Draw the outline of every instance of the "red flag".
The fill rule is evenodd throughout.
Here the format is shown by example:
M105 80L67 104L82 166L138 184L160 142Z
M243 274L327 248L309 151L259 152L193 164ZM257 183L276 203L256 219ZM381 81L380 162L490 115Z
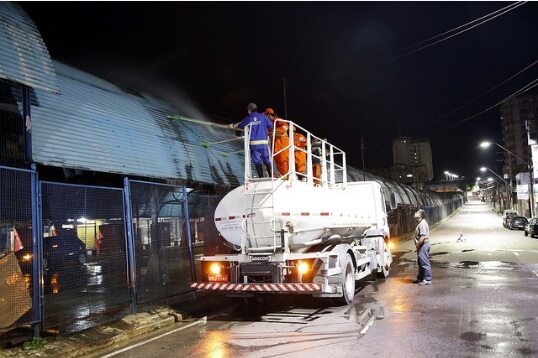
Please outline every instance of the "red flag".
M14 251L16 252L23 249L24 247L21 240L16 228L13 228L14 234Z

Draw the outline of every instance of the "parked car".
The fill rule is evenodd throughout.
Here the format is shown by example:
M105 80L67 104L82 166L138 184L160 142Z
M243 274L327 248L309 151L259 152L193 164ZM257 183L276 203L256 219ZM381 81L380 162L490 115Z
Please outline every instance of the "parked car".
M524 230L526 225L528 224L528 219L522 216L514 216L509 223L509 227L507 227L511 230L517 229L520 230Z
M74 232L67 231L56 236L46 237L43 238L43 269L51 268L60 269L68 267L85 265L87 252L85 243L78 238ZM17 256L22 268L31 269L33 260L32 245L25 245L24 249L16 252Z
M538 234L538 219L536 218L532 218L525 227L524 232L525 230L524 235L526 236L530 236L531 238Z
M503 227L508 228L511 220L514 216L518 216L518 212L514 210L504 210L503 215Z

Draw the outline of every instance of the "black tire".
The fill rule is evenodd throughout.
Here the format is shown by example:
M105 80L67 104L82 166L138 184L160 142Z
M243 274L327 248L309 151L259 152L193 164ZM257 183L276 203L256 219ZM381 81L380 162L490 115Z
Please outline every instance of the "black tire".
M342 305L347 305L352 303L354 298L355 292L355 281L354 268L352 260L350 255L346 254L341 274L342 288L343 293L341 297L337 299L337 302Z
M376 274L377 278L379 278L384 279L388 277L390 273L390 266L389 262L391 261L392 255L391 251L389 247L385 241L384 245L383 252L380 254L384 256L380 258L383 260L381 261L385 264L379 266L380 271L377 271Z
M376 272L378 278L384 279L388 277L390 273L390 265L386 264L381 266L380 265L381 271Z

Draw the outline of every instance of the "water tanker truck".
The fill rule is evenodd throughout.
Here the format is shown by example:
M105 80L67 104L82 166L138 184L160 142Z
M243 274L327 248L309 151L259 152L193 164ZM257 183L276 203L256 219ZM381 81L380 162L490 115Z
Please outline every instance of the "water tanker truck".
M245 176L244 184L229 192L220 202L215 210L214 221L219 232L233 253L200 257L202 281L190 282L193 289L225 292L229 296L252 296L262 294L307 294L317 297L331 297L343 304L350 304L354 299L356 281L374 276L386 278L389 274L392 257L388 243L390 238L387 215L394 200L386 199L380 184L374 181L347 182L345 153L323 139L316 137L296 124L286 121L289 129L288 138L293 138L293 130L304 132L308 145L304 148L295 147L293 141L279 152L272 151L274 160L283 151L288 151L290 160L290 171L277 178L258 178L253 176L250 160L249 145L249 127L244 128ZM293 162L294 154L302 151L307 159L306 172L297 173ZM314 177L313 163L319 163L322 175ZM312 150L316 145L318 150Z

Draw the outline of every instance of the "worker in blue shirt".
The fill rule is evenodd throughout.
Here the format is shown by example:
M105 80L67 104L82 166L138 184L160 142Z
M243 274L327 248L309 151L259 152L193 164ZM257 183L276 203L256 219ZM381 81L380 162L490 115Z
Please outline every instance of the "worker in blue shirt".
M249 142L251 159L256 169L259 178L264 178L263 168L264 164L270 178L272 176L271 165L271 157L269 151L269 140L268 133L273 127L273 125L269 118L262 114L257 112L257 106L253 103L249 103L247 107L248 116L247 116L240 122L236 124L230 124L230 128L238 128L243 129L250 124L250 144Z

